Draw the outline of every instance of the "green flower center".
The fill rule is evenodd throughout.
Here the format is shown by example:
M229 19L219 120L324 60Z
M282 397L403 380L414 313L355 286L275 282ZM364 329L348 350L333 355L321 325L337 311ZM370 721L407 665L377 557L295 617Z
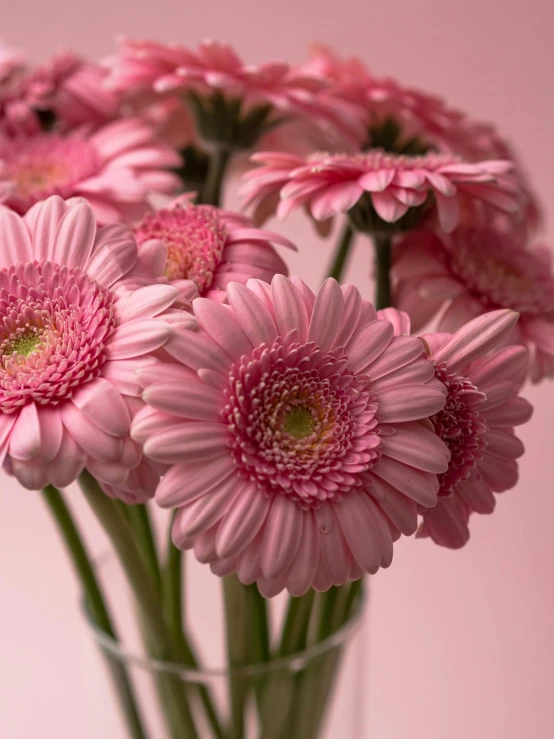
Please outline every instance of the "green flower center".
M297 406L290 409L285 416L283 427L285 432L296 439L302 439L313 433L315 427L315 423L312 413L306 408Z
M26 330L17 334L11 338L4 344L2 352L3 356L10 356L14 353L20 356L27 357L39 348L42 344L42 331Z

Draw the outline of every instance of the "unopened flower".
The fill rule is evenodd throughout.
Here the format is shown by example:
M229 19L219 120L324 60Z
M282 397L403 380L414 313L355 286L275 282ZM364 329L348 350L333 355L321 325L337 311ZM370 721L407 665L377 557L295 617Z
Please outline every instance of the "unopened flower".
M245 174L245 206L260 204L276 196L281 197L276 212L281 217L304 205L315 220L325 220L339 213L349 213L356 228L363 231L383 230L387 224L395 224L423 207L435 207L442 230L450 231L457 225L461 207L471 207L476 203L483 203L492 208L511 213L517 212L519 207L519 193L517 181L510 175L513 163L506 161L487 161L471 164L451 155L398 156L377 150L349 156L319 153L303 158L275 153L259 153L251 158L263 165Z
M143 460L141 447L129 437L131 419L140 404L140 391L134 372L157 361L150 355L160 349L170 336L175 317L164 318L178 293L169 285L153 285L131 293L123 287L140 264L133 234L122 225L112 225L99 229L89 203L78 198L67 202L56 196L35 205L23 218L6 207L0 207L0 454L5 470L27 488L36 490L48 484L67 487L86 467L112 494L132 502L152 497L157 481L150 464Z
M426 231L408 233L396 248L393 273L398 281L395 302L398 307L410 313L414 330L419 330L442 309L446 307L439 320L439 331L454 331L473 318L488 311L502 308L516 310L520 316L512 341L524 343L531 349L533 379L538 382L543 376L554 376L554 277L551 266L549 250L543 247L528 249L509 234L486 228L460 227L448 236Z
M0 140L0 162L3 178L11 187L4 203L19 213L25 213L33 204L54 194L66 198L84 195L92 206L100 223L137 221L148 210L148 195L153 192L162 193L174 192L179 187L179 179L168 169L179 165L180 157L169 147L156 139L151 128L139 119L129 119L108 124L89 135L83 128L66 135L53 132Z
M413 337L393 337L393 325L377 318L374 308L352 286L340 287L335 280L326 281L316 297L301 280L276 275L270 285L254 279L243 285L232 282L227 288L228 306L198 297L192 307L200 328L198 332L177 331L164 348L178 363L166 366L162 377L148 370L139 372L147 407L134 418L133 435L151 459L171 466L157 490L156 500L162 507L178 509L173 529L174 544L183 549L194 548L195 556L220 575L235 572L244 583L257 582L262 593L269 596L286 588L295 596L313 587L322 591L391 564L394 538L416 531L416 504L434 506L439 488L437 475L446 471L450 453L422 419L439 412L445 404L444 386L434 378L434 367L422 356L423 344Z
M295 248L289 240L273 232L255 228L250 220L241 214L206 205L194 205L181 197L173 204L145 217L135 229L140 255L153 277L166 279L188 298L200 295L220 301L224 301L226 287L231 282L245 283L251 277L270 282L274 274L287 274L287 266L271 244Z

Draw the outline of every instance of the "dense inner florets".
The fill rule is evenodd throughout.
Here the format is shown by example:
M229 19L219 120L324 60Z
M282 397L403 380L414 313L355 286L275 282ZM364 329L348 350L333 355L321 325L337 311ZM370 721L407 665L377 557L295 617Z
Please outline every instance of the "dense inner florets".
M47 262L39 263L16 264L0 273L0 411L11 413L31 400L40 404L56 403L70 396L75 388L91 380L98 375L106 358L104 345L116 326L113 311L114 295L103 290L78 268L71 269Z
M288 342L279 337L271 345L261 344L251 355L232 367L225 392L226 404L221 414L228 424L235 463L242 473L254 481L268 494L280 493L289 496L303 508L315 507L324 499L339 500L344 494L367 483L364 475L380 456L380 433L378 424L376 396L370 392L368 376L352 374L341 351L324 353L314 343L302 344Z
M430 419L434 423L435 432L447 446L451 454L451 458L447 472L438 475L440 486L439 495L446 496L451 494L456 484L468 479L472 470L482 458L482 450L486 445L483 438L486 428L486 423L479 412L479 406L486 397L466 378L450 372L445 364L441 363L436 366L435 375L446 387L448 392L444 408Z
M506 235L474 229L459 229L453 236L452 246L448 250L448 257L452 273L466 284L468 291L485 304L486 309L507 308L518 311L523 315L542 316L554 313L554 279L543 263L532 253L521 248Z
M144 218L136 230L137 242L142 243L151 239L160 239L166 244L168 254L165 275L169 280L186 279L194 281L200 293L204 293L211 285L215 271L220 262L229 233L219 218L215 209L209 206L200 206L188 205L184 207L179 206L161 210Z
M25 212L36 202L55 194L65 198L75 195L75 185L98 173L100 165L97 153L91 144L83 139L72 137L65 137L55 134L40 134L32 137L11 140L0 147L0 156L4 165L3 177L10 182L12 189L9 196L10 206L20 212Z

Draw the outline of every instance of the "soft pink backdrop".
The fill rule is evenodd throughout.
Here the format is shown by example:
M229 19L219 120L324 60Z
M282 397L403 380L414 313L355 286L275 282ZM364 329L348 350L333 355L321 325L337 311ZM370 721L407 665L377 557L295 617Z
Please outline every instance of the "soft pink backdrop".
M436 548L426 542L405 541L398 547L392 568L374 579L371 611L367 738L380 739L521 739L550 739L554 734L554 595L553 386L545 385L526 391L536 408L534 420L521 432L528 450L521 463L521 484L501 498L493 518L475 519L472 540L463 552L454 553ZM554 5L548 0L406 0L402 2L287 0L271 3L246 0L205 0L201 2L110 0L86 4L72 0L29 0L4 7L1 32L5 43L27 49L37 61L56 49L72 47L97 58L111 51L115 33L192 43L203 38L229 40L252 61L281 56L293 61L302 59L309 41L320 40L363 57L374 68L442 94L473 114L496 121L517 146L548 209L554 195L554 97L552 91ZM78 739L84 735L80 718L86 709L85 676L74 671L83 636L75 608L76 590L55 532L38 494L26 492L4 477L0 478L0 737L8 739ZM330 246L318 243L301 217L282 226L302 247L291 268L315 285L324 272ZM368 295L369 250L360 242L348 276ZM97 550L103 543L75 494L78 509ZM554 243L550 218L548 235Z

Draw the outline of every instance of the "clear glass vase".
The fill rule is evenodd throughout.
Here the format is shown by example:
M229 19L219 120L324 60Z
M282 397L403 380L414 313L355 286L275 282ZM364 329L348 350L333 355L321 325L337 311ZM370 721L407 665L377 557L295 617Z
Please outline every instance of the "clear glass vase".
M342 627L323 640L312 644L302 651L285 657L273 657L270 661L229 670L225 665L225 649L223 610L217 603L221 580L211 575L207 568L195 571L187 584L191 606L188 614L197 653L208 666L200 668L154 660L148 657L134 601L118 563L113 557L108 557L98 569L117 627L119 643L99 631L83 609L88 630L86 670L90 710L83 737L110 739L335 739L363 739L366 675L364 633L365 597L361 596L352 615ZM278 633L287 603L284 597L271 602L273 630Z

